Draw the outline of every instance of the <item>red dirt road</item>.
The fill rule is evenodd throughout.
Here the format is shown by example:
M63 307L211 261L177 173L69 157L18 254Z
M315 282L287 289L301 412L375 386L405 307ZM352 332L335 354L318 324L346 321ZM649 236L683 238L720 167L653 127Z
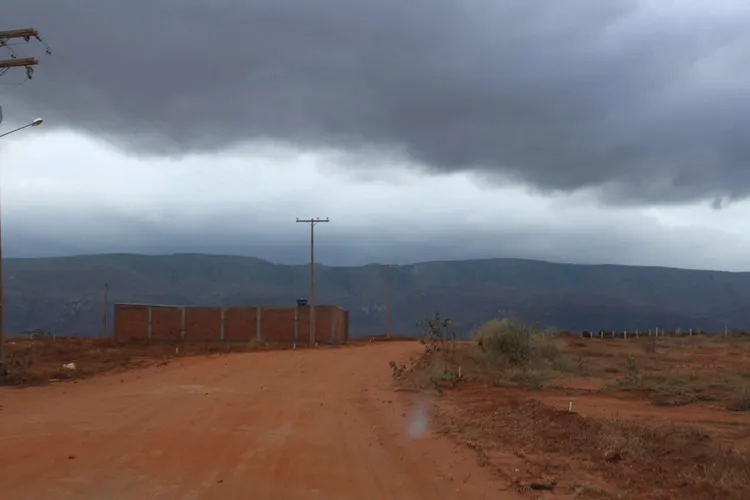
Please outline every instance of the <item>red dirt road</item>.
M426 420L429 401L419 399L420 395L392 390L388 360L402 360L419 351L417 343L393 342L335 349L284 351L182 359L165 366L42 387L0 389L0 497L16 500L48 498L61 499L324 499L520 499L486 469L477 466L475 454L419 428Z

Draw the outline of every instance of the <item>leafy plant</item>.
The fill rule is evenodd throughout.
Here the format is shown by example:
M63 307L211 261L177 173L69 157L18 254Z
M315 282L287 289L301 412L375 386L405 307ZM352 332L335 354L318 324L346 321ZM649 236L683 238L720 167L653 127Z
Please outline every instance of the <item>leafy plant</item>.
M442 384L449 383L454 387L460 378L460 368L456 362L456 333L451 329L452 319L442 316L436 311L432 317L418 323L420 327L424 327L425 334L419 341L425 346L422 355L412 365L421 366L431 365L430 381L437 388L438 392L442 392Z
M403 364L398 365L395 361L391 360L390 362L389 360L389 365L392 371L392 375L393 377L398 379L399 378L403 375L406 370L406 366Z

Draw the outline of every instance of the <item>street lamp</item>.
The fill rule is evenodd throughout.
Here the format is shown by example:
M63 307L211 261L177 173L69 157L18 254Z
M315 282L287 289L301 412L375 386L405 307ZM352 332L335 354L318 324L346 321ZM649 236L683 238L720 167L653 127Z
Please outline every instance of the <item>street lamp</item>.
M7 372L5 364L4 336L3 321L3 294L2 271L2 237L1 224L0 227L0 385L3 383ZM43 123L43 118L38 118L28 124L4 133L0 135L1 138L11 134L30 127L37 127Z
M30 127L36 127L44 123L44 120L41 118L37 118L32 122L28 124L12 130L11 131L0 134L0 137L4 137L11 134Z

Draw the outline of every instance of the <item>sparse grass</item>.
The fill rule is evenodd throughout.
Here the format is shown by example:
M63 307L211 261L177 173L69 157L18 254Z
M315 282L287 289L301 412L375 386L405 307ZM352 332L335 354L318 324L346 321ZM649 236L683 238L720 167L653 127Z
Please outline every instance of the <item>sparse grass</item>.
M726 408L731 411L748 412L750 411L750 385L745 385L735 396L731 397L727 403Z
M721 497L730 500L745 500L750 497L750 459L747 455L735 449L717 449L707 458L710 459L702 463L696 463L686 470L681 472L680 476L683 480L696 486L696 490L711 491L722 491L727 496Z
M656 404L677 405L688 404L700 401L725 401L727 409L734 411L750 411L750 375L736 372L715 373L697 372L685 373L681 372L669 373L644 373L640 371L633 356L629 356L627 363L627 374L610 383L604 385L600 390L604 392L612 392L634 390L640 390L651 394Z
M460 379L485 382L496 386L521 387L537 391L548 385L561 374L584 374L586 370L582 358L572 361L565 351L565 344L553 334L539 332L516 320L508 318L493 320L481 326L475 333L472 342L458 342L451 338L452 333L445 333L451 321L437 316L427 322L427 336L420 342L425 345L424 352L416 359L411 359L408 366L400 365L393 361L389 364L394 378L412 383L421 387L434 386L440 393L444 387L455 387Z
M732 411L750 411L750 374L739 371L748 351L735 339L698 337L620 340L609 343L546 335L515 320L506 318L489 322L475 331L474 342L452 342L449 357L427 352L405 372L407 377L424 385L450 384L463 390L453 393L459 408L458 420L441 421L445 432L480 450L482 465L495 465L492 458L520 452L520 466L519 484L530 484L529 474L539 477L541 466L530 472L541 458L560 457L560 463L575 463L566 471L586 470L583 478L567 472L555 491L583 500L612 500L630 498L718 498L734 500L750 499L750 455L715 442L707 430L668 425L658 426L613 418L587 417L560 409L555 395L546 406L547 396L502 389L520 387L536 392L552 386L568 387L570 377L586 377L605 384L603 392L630 390L651 395L655 404L679 405L702 401L720 401ZM728 362L720 356L727 351L736 355ZM453 378L458 367L463 377Z
M125 370L153 365L162 365L177 357L223 354L229 352L248 352L268 348L262 344L245 342L232 344L191 342L169 343L136 343L118 344L109 339L79 338L70 338L59 337L29 340L25 339L6 339L6 352L7 376L4 381L6 385L23 386L47 384L51 381L74 380L85 378L100 373ZM73 361L77 367L72 370L67 369L62 366Z
M503 405L486 393L485 397L461 403L461 413L448 424L446 432L459 435L467 442L480 444L486 456L491 457L498 451L524 450L526 455L556 456L575 461L578 468L585 464L587 477L603 475L621 498L658 498L646 495L656 491L673 493L662 498L677 498L689 494L696 498L717 498L737 500L750 498L750 455L718 445L705 431L695 428L670 425L648 426L616 418L594 418L547 407L542 403L519 395L510 397L503 392ZM613 499L619 497L609 491L585 484L563 485L578 499Z
M613 493L594 486L580 483L575 485L573 492L573 497L578 500L624 500L628 497L621 493Z

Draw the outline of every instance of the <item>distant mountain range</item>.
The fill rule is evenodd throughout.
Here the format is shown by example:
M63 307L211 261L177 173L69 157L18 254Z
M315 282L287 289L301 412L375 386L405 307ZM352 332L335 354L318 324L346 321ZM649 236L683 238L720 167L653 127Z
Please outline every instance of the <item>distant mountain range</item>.
M486 320L509 313L541 326L572 330L675 328L701 328L711 331L750 327L750 273L739 273L609 265L571 265L519 259L480 260L420 263L391 268L392 332L404 335L415 332L417 319L435 311L452 318L458 334L466 334ZM4 271L6 332L11 334L39 328L60 335L98 335L103 329L103 289L107 282L110 301L186 305L294 305L296 299L309 296L309 265L280 265L249 257L185 254L154 256L127 254L108 254L56 258L6 259ZM387 325L386 314L388 267L382 264L357 267L316 266L316 303L341 305L350 311L350 331L353 336L384 333Z

